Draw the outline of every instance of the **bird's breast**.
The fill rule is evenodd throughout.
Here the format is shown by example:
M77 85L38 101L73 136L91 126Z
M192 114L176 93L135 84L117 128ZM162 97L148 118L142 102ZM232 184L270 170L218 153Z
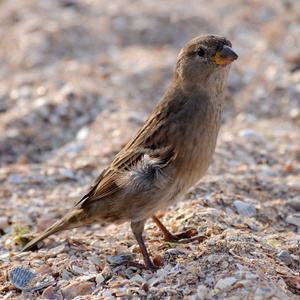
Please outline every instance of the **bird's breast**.
M222 103L214 105L208 103L206 109L207 110L199 109L197 114L197 110L194 111L193 117L190 117L189 121L185 122L186 126L181 138L181 142L177 141L178 149L178 154L177 159L175 162L175 167L180 183L186 187L183 188L188 189L200 180L200 178L205 174L211 163L215 151L217 139L221 122L222 108Z

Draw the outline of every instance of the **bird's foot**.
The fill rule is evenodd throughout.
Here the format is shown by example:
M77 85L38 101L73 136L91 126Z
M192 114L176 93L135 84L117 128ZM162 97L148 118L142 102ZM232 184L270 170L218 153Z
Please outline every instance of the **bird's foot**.
M207 238L207 237L203 235L198 236L194 236L198 233L196 229L192 228L184 232L182 232L178 234L173 234L168 231L166 232L162 232L164 233L164 237L163 240L167 242L178 243L187 243L197 241L201 242Z
M146 266L152 273L155 273L159 268L159 267L155 265L150 261L150 263L147 263Z
M180 243L187 243L195 241L199 241L202 242L205 238L206 240L206 236L202 235L198 236L195 237L198 231L194 228L178 234L172 234L161 222L156 216L152 216L152 219L162 232L164 236L163 240L167 242Z

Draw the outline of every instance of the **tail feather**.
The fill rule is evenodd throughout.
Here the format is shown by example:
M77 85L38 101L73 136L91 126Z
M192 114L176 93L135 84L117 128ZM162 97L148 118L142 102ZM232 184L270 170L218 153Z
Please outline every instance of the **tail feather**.
M77 221L78 213L78 211L71 211L64 217L60 220L55 223L45 231L41 234L32 240L27 244L25 246L21 251L22 252L28 251L31 249L41 241L51 235L59 231L75 228L80 226Z

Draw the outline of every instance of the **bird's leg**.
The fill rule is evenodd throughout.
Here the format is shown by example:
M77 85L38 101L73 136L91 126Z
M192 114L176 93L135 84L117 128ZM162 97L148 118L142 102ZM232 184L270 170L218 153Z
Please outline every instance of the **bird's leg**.
M197 240L201 240L201 241L207 237L204 236L198 236L194 238L190 238L197 234L197 230L195 229L191 229L181 233L174 235L169 231L168 230L155 215L151 217L153 218L152 219L158 227L162 232L164 236L163 240L169 242L191 242Z
M146 219L138 222L131 222L131 228L134 235L138 243L141 250L146 267L150 269L153 272L157 271L158 267L156 267L153 263L150 258L144 242L143 239L142 234L144 229L144 225L146 221Z

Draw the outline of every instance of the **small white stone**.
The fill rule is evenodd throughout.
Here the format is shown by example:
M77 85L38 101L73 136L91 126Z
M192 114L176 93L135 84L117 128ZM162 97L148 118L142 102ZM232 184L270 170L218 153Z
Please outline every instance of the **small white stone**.
M208 292L206 286L202 285L198 286L197 290L197 294L200 300L205 300L207 297Z
M262 136L259 132L249 129L246 129L239 131L238 135L241 137L249 139L247 138L257 138L261 140L264 140L265 139L263 135Z
M287 217L285 221L290 224L296 225L296 226L300 227L300 213L296 213L288 216Z
M287 286L283 279L281 278L280 278L277 283L282 286L285 287Z
M88 138L90 131L88 127L86 126L82 128L78 131L78 132L76 136L77 139L80 140L84 140Z
M22 182L22 180L20 176L16 174L12 174L8 177L8 181L13 184L18 184Z
M6 217L0 217L0 229L3 230L9 226L8 222L8 218Z
M209 240L208 239L207 244L212 246L215 245L216 241L214 240Z
M60 253L64 252L65 248L65 246L63 245L59 245L59 246L52 248L48 251L48 255L56 255Z
M104 282L105 279L102 274L100 274L96 276L96 283L98 284L102 284L100 283Z
M287 250L282 250L278 255L279 258L288 266L292 264L293 262L293 260L290 254Z
M112 295L111 291L107 291L103 293L102 296L107 297Z
M245 276L246 279L248 280L258 278L259 276L255 274L249 273L248 272Z
M130 281L135 281L141 283L145 283L146 281L143 277L138 274L137 274L130 278Z
M225 289L230 286L234 284L237 280L236 278L232 277L227 277L229 278L220 279L215 286L215 289L221 289L221 290Z
M256 212L256 211L255 207L249 204L239 200L233 201L239 215L245 215L247 217L252 217Z

